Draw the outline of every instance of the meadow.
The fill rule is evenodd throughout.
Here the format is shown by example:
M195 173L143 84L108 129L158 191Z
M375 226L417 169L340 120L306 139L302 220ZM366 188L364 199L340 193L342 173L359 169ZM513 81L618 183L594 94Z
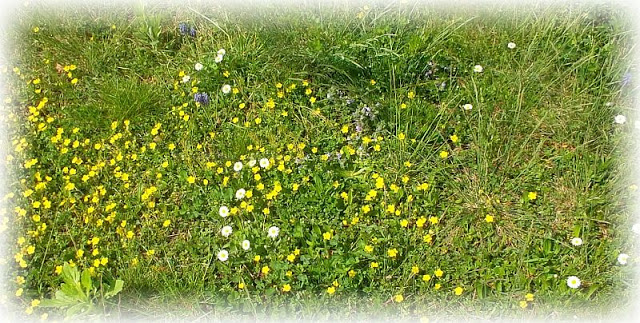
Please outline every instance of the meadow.
M32 4L20 8L12 28L4 33L9 58L0 68L6 85L1 117L8 130L2 168L5 173L0 226L9 251L3 256L2 303L7 311L34 319L72 318L81 319L244 319L279 318L306 320L385 318L428 321L440 318L607 318L626 312L631 301L636 260L630 207L639 194L632 176L634 134L631 18L621 7L602 5L449 7L404 1L388 3L297 2L284 5L247 2L230 6L193 2L177 5L90 6L78 4Z

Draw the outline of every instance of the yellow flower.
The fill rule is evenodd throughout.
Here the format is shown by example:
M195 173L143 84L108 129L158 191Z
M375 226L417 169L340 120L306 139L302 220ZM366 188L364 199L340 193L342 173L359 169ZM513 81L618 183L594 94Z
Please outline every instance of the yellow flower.
M441 288L441 284L437 283L434 285L434 289L437 290L439 290Z
M261 270L261 271L263 275L267 275L269 273L270 269L268 266L263 266Z
M439 219L437 217L433 216L432 216L428 218L430 219L429 220L431 224L435 224L439 223Z
M238 284L238 288L240 289L244 289L245 285L243 282L241 282Z
M377 262L372 262L370 265L371 268L378 268L379 266Z
M535 200L537 197L537 193L535 192L529 192L528 195L529 200Z
M364 250L369 253L373 252L374 249L373 246L369 245L365 245Z
M327 288L327 292L329 295L333 295L334 294L336 289L335 288L334 286L331 286Z
M396 257L398 252L397 249L393 248L392 249L388 249L387 253L389 257L394 258Z
M285 292L289 292L291 290L291 286L288 284L284 284L282 289L284 293Z
M275 106L275 102L270 98L267 102L265 106L270 109L273 109Z
M523 300L519 302L519 306L522 308L526 308L528 305L528 304L526 300Z
M526 301L532 302L534 299L534 295L531 293L527 293L525 296Z
M407 96L409 99L413 99L415 97L415 93L413 91L409 91Z
M341 131L343 134L347 134L349 130L349 126L345 124L345 125L342 126Z
M460 296L463 292L463 288L461 287L456 287L454 290L455 295Z
M399 294L398 294L394 296L394 301L398 303L402 302L404 299L403 295Z
M19 288L18 291L17 289L15 294L18 298L19 297L23 294L23 288Z
M398 133L398 139L400 140L404 140L406 137L404 133L400 133L399 135Z
M371 85L375 85L376 83L376 81L372 79L371 78L370 83Z
M196 179L194 176L190 176L187 178L187 182L191 184L194 184Z
M290 262L294 262L295 260L295 256L294 254L290 254L287 256L287 260Z
M352 268L348 273L349 277L353 278L356 274L356 273Z
M434 272L435 276L438 277L442 277L444 272L440 269L436 269Z
M151 249L147 251L147 255L152 256L155 254L155 250L153 249Z
M254 260L255 262L259 262L261 258L260 255L256 255L255 257L254 255Z
M419 273L419 267L417 265L413 265L415 266L412 266L411 273L414 274L414 275Z
M449 154L448 152L443 150L443 151L440 152L439 155L442 159L446 159L447 158Z
M323 236L324 240L329 240L333 237L332 236L331 232L327 232L323 233Z
M407 227L409 222L407 221L409 220L404 219L400 221L400 225L405 228Z
M428 274L426 274L422 276L422 280L425 282L428 282L431 278L432 277Z
M166 219L163 223L163 227L168 227L171 223L171 221L167 219L167 221Z
M458 136L454 134L450 136L450 138L453 143L457 143L459 140Z

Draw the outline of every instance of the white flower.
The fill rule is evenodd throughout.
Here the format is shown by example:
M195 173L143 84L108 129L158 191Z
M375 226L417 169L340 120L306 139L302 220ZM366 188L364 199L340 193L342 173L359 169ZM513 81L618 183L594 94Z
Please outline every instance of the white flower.
M199 71L203 69L203 65L200 63L196 63L194 67L196 71Z
M184 77L183 75L182 82L182 83L186 83L190 81L190 77L189 75L185 75Z
M227 261L228 257L228 253L227 251L223 249L218 252L217 256L220 261Z
M626 265L629 257L629 255L624 253L621 253L617 258L618 263L621 265Z
M242 162L239 161L234 164L234 171L238 172L242 170L243 166Z
M249 166L252 167L256 165L256 161L255 159L251 159L248 163Z
M232 230L231 226L225 226L221 229L221 233L224 237L228 237L231 234L233 230Z
M222 48L223 49L219 49L217 52L217 55L222 56L224 56L226 54L226 50Z
M632 226L632 231L635 233L640 235L640 223L637 223Z
M579 246L583 244L583 240L582 239L578 237L575 237L571 239L571 244L575 246Z
M242 248L245 250L249 250L250 248L250 241L246 240L242 241Z
M237 190L235 194L236 199L238 199L239 200L244 198L246 193L245 189L241 188Z
M217 55L215 59L215 63L219 63L223 60L223 56L221 55Z
M231 90L231 86L227 84L225 84L224 86L223 84L222 91L224 94L228 94Z
M227 217L229 214L229 208L225 206L221 206L219 209L219 213L221 217Z
M581 283L580 279L578 277L574 276L571 276L567 278L567 283L568 287L573 288L575 289L580 287Z
M508 48L510 49L514 49L516 46L516 44L512 42L509 42L507 45Z
M268 229L268 236L273 239L274 239L278 236L279 232L279 228L275 226L273 226Z
M474 107L470 104L465 104L464 106L463 104L463 109L466 110L470 110Z
M616 115L614 119L615 123L619 124L623 124L626 123L626 117L623 115Z
M475 65L473 69L474 72L479 73L483 72L483 67L480 65Z
M265 168L267 168L270 164L269 160L266 158L261 158L259 164L260 162L260 167Z

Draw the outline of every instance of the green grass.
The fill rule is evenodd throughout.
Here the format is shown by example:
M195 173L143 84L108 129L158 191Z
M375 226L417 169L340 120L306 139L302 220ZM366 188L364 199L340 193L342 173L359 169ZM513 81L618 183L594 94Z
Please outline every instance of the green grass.
M212 6L103 8L37 6L29 8L8 35L13 57L2 69L10 87L5 112L11 122L7 189L5 233L10 244L4 283L10 309L23 314L33 299L50 298L62 281L55 268L72 259L80 269L92 268L95 283L124 279L125 287L117 299L97 300L98 314L114 317L151 318L229 318L279 317L323 320L338 315L407 319L419 317L607 318L628 308L633 266L617 265L618 253L631 253L629 201L637 197L629 176L630 125L613 123L615 114L629 115L630 85L622 86L621 79L630 68L630 17L620 8L605 6L443 8L410 3L370 6L304 2L283 7L248 2L234 7ZM240 187L255 193L247 202L256 208L223 218L218 215L219 206L240 207L233 194ZM247 161L272 158L269 170L258 170L263 179L255 180ZM195 106L190 82L210 95L211 104ZM179 34L180 21L196 27L196 38ZM582 287L573 291L565 282L572 274L582 279ZM35 117L29 110L45 97L49 100ZM65 314L36 306L32 315ZM245 166L239 174L223 163L241 161ZM271 225L281 228L278 239L266 238ZM78 66L69 78L55 66ZM226 263L215 258L220 248L230 251ZM518 306L528 292L536 296L524 309ZM223 225L234 227L229 239L219 235ZM86 241L99 236L96 257ZM222 63L213 62L219 48L227 49ZM283 187L273 200L266 196L278 183ZM422 217L437 217L438 223L415 224ZM237 94L220 92L225 83L239 90ZM375 118L362 117L364 106L372 107ZM181 84L180 70L191 76L189 84ZM245 252L239 244L249 238L253 248ZM108 257L107 265L93 266L93 260ZM583 246L571 246L572 237L582 237ZM296 248L301 252L292 263L286 259ZM375 188L377 175L384 177L384 188ZM379 194L370 202L365 198L372 188ZM333 295L326 293L334 281L340 283ZM142 196L151 186L158 188L148 199ZM391 204L401 211L397 216L386 211ZM39 162L28 169L23 164L35 157ZM51 209L32 204L51 200ZM52 176L43 190L34 186ZM481 74L472 71L477 63L485 68ZM394 258L386 253L393 247L400 253ZM24 150L16 149L21 139L28 143ZM372 211L363 215L362 205L371 205ZM285 171L276 169L286 155ZM461 296L453 295L456 287L465 288ZM193 70L197 62L204 64L202 72ZM364 144L364 137L384 139ZM22 254L26 267L13 259ZM115 202L114 215L104 209ZM72 163L74 157L83 158L82 165ZM55 143L56 128L64 129ZM403 302L391 301L399 293ZM330 240L322 236L334 230ZM18 275L27 281L17 285ZM434 277L437 268L445 275ZM285 283L293 290L282 292Z

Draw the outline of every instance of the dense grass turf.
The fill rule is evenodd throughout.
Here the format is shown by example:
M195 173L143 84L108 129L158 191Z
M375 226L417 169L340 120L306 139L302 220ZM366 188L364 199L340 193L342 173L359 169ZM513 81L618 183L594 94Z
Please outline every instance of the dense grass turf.
M605 316L624 310L629 300L633 254L626 268L617 261L619 253L631 253L628 199L638 195L628 177L629 123L614 123L616 114L627 114L630 86L623 76L630 67L629 20L618 7L486 7L482 9L429 7L410 3L387 5L303 4L284 7L246 3L231 7L208 6L105 8L31 6L10 32L11 60L2 69L11 87L5 101L5 119L10 121L7 192L2 210L11 253L6 258L6 304L25 315L66 315L47 306L62 282L64 263L87 272L97 290L88 315L147 318L186 315L211 318L281 316L304 319L377 315L408 318L458 315L532 317ZM102 296L117 279L124 282L122 293L106 299ZM582 280L578 289L567 286L570 275ZM77 305L70 312L82 312L86 307Z

